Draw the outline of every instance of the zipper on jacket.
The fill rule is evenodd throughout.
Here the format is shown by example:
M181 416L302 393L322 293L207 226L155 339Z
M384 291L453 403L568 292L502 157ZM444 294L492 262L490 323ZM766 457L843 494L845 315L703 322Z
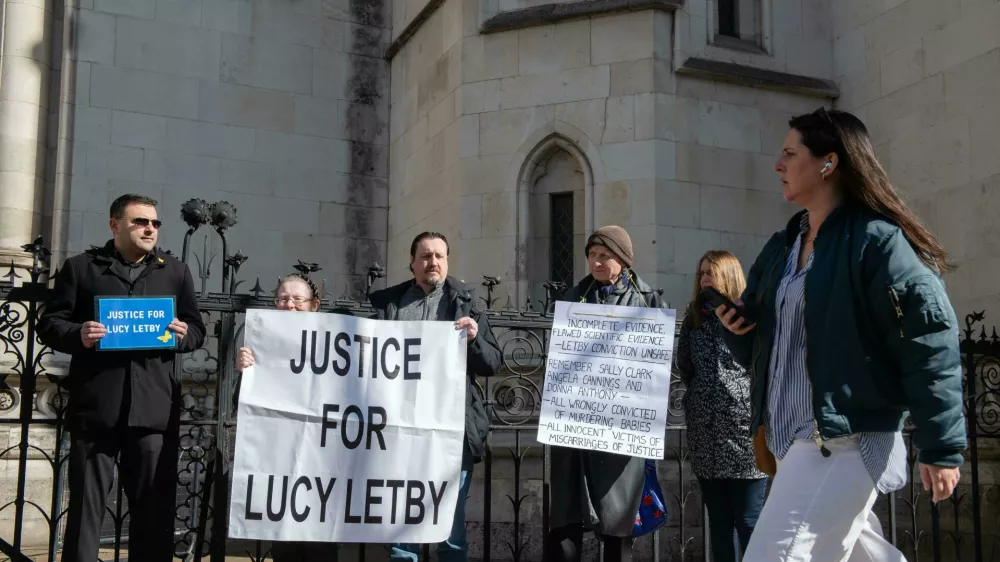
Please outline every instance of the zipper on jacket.
M902 324L903 318L903 314L897 292L896 292L894 288L890 287L888 292L889 292L890 299L895 310L897 318L900 322L900 337L904 338L903 326Z
M756 348L751 364L752 373L750 394L752 402L759 374L757 371L757 360L759 359L761 351L760 334L759 328L755 330ZM763 291L758 292L758 309L763 303L763 296L769 288L773 278L774 272L778 264L774 264L769 271L766 284ZM790 249L786 246L782 259L778 263L785 263ZM763 413L762 413L761 424L764 424ZM767 402L767 398L765 395L765 406Z
M818 420L816 416L816 412L814 396L814 386L809 374L808 359L808 335L806 327L805 314L807 307L807 289L809 271L807 271L803 284L803 327L805 350L805 368L809 384L810 404L812 411L812 416L814 423L814 430L809 437L815 442L823 457L826 458L831 456L831 452L825 445L824 440L820 432Z

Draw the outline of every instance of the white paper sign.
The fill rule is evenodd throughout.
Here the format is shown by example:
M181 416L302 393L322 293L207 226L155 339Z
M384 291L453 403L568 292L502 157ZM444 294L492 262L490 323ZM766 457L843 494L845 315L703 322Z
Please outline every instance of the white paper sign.
M545 444L653 459L663 459L676 312L674 310L562 302L557 302L549 347L539 426L538 441Z
M438 543L449 536L458 495L465 426L466 362L466 334L455 330L453 322L386 322L325 313L251 310L246 315L246 346L253 351L256 365L243 373L239 404L229 534L232 538L292 541L401 543Z

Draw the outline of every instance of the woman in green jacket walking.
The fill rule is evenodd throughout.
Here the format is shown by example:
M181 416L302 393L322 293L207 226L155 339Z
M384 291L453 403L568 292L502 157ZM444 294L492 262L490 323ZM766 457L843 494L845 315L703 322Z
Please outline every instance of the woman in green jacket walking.
M907 414L917 428L914 438L924 489L932 490L934 502L948 498L956 486L966 444L958 323L939 275L951 269L945 251L900 199L878 162L864 124L850 113L824 109L794 118L774 171L779 172L786 200L805 208L767 243L751 269L741 301L748 322L723 306L716 310L727 330L727 343L737 360L751 370L752 425L759 467L776 474L744 559L749 562L793 561L903 561L902 554L883 538L872 507L877 495L901 488L907 480L907 455L901 432Z

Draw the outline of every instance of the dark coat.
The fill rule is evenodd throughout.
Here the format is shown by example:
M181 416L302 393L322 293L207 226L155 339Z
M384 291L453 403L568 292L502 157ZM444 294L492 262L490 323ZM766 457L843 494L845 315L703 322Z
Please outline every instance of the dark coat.
M807 349L807 371L813 390L813 410L823 440L857 433L900 431L908 414L917 428L913 438L920 463L949 467L961 465L967 438L964 414L959 324L940 277L923 263L898 226L853 205L843 204L826 218L817 234L813 262L805 280ZM775 300L783 266L801 228L804 211L795 215L765 246L749 272L742 300L758 327L741 337L725 331L724 336L736 360L752 371L751 403L754 410L750 428L755 431L768 419L767 385L775 322Z
M621 537L631 537L643 490L645 459L607 453L552 446L551 451L551 524L553 528L580 524L599 535ZM598 283L589 274L576 286L568 290L561 300L623 306L662 308L660 296L633 273L627 286L606 287Z
M67 260L55 279L55 287L38 324L39 340L51 349L72 355L66 386L70 394L66 421L71 430L90 431L126 426L162 430L175 426L179 418L181 399L181 386L174 373L174 360L177 353L199 349L204 342L206 330L200 314L192 277L187 265L155 248L146 269L132 282L115 263L113 242L109 241L104 247L90 250ZM82 323L95 320L95 297L105 297L145 296L176 296L176 318L188 324L188 331L175 350L100 351L84 348L81 339Z
M489 418L481 392L475 383L475 375L490 377L496 374L502 367L502 355L489 323L488 315L475 307L473 292L451 276L446 278L443 300L448 303L447 313L448 319L457 320L464 317L471 317L478 325L478 336L468 344L467 359L467 384L465 417L466 439L463 458L478 463L485 455L485 442L489 429ZM368 300L377 311L376 319L396 319L398 306L404 294L416 283L412 280L372 293Z

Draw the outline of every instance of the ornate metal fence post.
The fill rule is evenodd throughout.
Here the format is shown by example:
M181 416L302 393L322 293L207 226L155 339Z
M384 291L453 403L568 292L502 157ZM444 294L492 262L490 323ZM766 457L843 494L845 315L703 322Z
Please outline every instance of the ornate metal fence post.
M565 292L567 288L567 284L559 281L548 281L542 285L546 292L546 298L542 313L545 314L550 314L550 305L553 305Z
M184 237L181 258L182 262L187 263L190 241L191 237L198 228L203 225L208 224L210 216L209 206L204 199L194 198L182 204L181 213L181 218L187 224L189 228Z
M3 304L0 310L0 325L7 324L8 332L8 341L12 343L20 365L20 392L21 398L19 414L20 436L18 447L17 480L13 544L13 552L20 552L23 530L26 485L29 442L35 399L37 376L36 368L38 359L35 352L36 329L39 303L44 301L47 293L47 285L40 280L50 271L45 264L51 252L43 246L43 240L40 235L33 243L21 246L24 251L32 254L33 261L30 273L30 280L10 291L9 301L19 300L25 302L26 314L24 322L18 324L18 314L12 310L10 302ZM18 277L15 270L16 266L11 263L11 282ZM16 346L22 342L26 345L23 356L18 352Z
M221 292L225 293L227 290L227 284L229 279L230 267L228 249L228 242L225 235L225 231L229 228L237 224L236 212L236 208L226 201L220 201L215 203L211 207L211 224L216 230L222 240L223 248L223 268L222 287Z
M376 280L383 278L386 276L385 268L379 265L378 262L374 262L373 265L368 268L367 277L367 284L365 294L365 301L370 294L373 286Z
M215 446L212 454L206 454L205 479L204 487L199 481L197 473L192 484L192 494L201 500L194 505L199 514L191 516L197 518L196 543L193 547L193 558L201 560L205 535L210 531L209 556L213 562L225 560L228 512L229 440L228 414L231 401L228 380L232 361L231 352L236 338L236 311L232 298L239 284L235 276L248 257L239 252L230 257L226 231L237 223L237 209L226 201L211 203L196 198L183 203L181 217L189 227L184 239L181 260L187 263L191 236L202 225L211 224L221 239L223 272L220 292L228 298L228 308L222 312L217 327L218 351L215 387L215 420L208 427L215 427L208 433L214 433ZM208 297L207 284L214 255L208 256L208 241L206 236L204 254L198 261L199 270L198 275L202 282L201 297ZM179 381L183 379L180 359L175 364L175 373Z
M225 263L232 269L232 275L228 289L228 293L231 297L234 293L239 283L237 280L237 275L239 270L243 263L247 261L248 257L239 252L225 259Z
M227 375L232 372L234 355L231 351L235 347L236 329L236 313L232 306L232 299L230 299L230 310L223 312L219 321L219 344L218 359L220 364L216 376L216 441L212 471L213 485L211 501L213 506L212 515L212 530L210 554L210 562L224 562L226 555L226 541L228 524L230 459L229 450L230 442L228 422L231 401Z
M964 333L965 338L961 346L966 355L966 413L970 460L972 467L972 504L974 556L975 562L982 562L983 556L980 487L978 466L979 462L978 447L977 376L974 331L973 324L985 320L985 311L977 313L973 313L966 316L966 326ZM986 343L985 327L983 327L980 342ZM997 344L997 337L994 329L993 344Z
M484 302L488 311L493 309L493 305L495 301L493 294L496 286L502 283L500 277L483 275L484 280L482 284L487 290L487 298L480 297Z

